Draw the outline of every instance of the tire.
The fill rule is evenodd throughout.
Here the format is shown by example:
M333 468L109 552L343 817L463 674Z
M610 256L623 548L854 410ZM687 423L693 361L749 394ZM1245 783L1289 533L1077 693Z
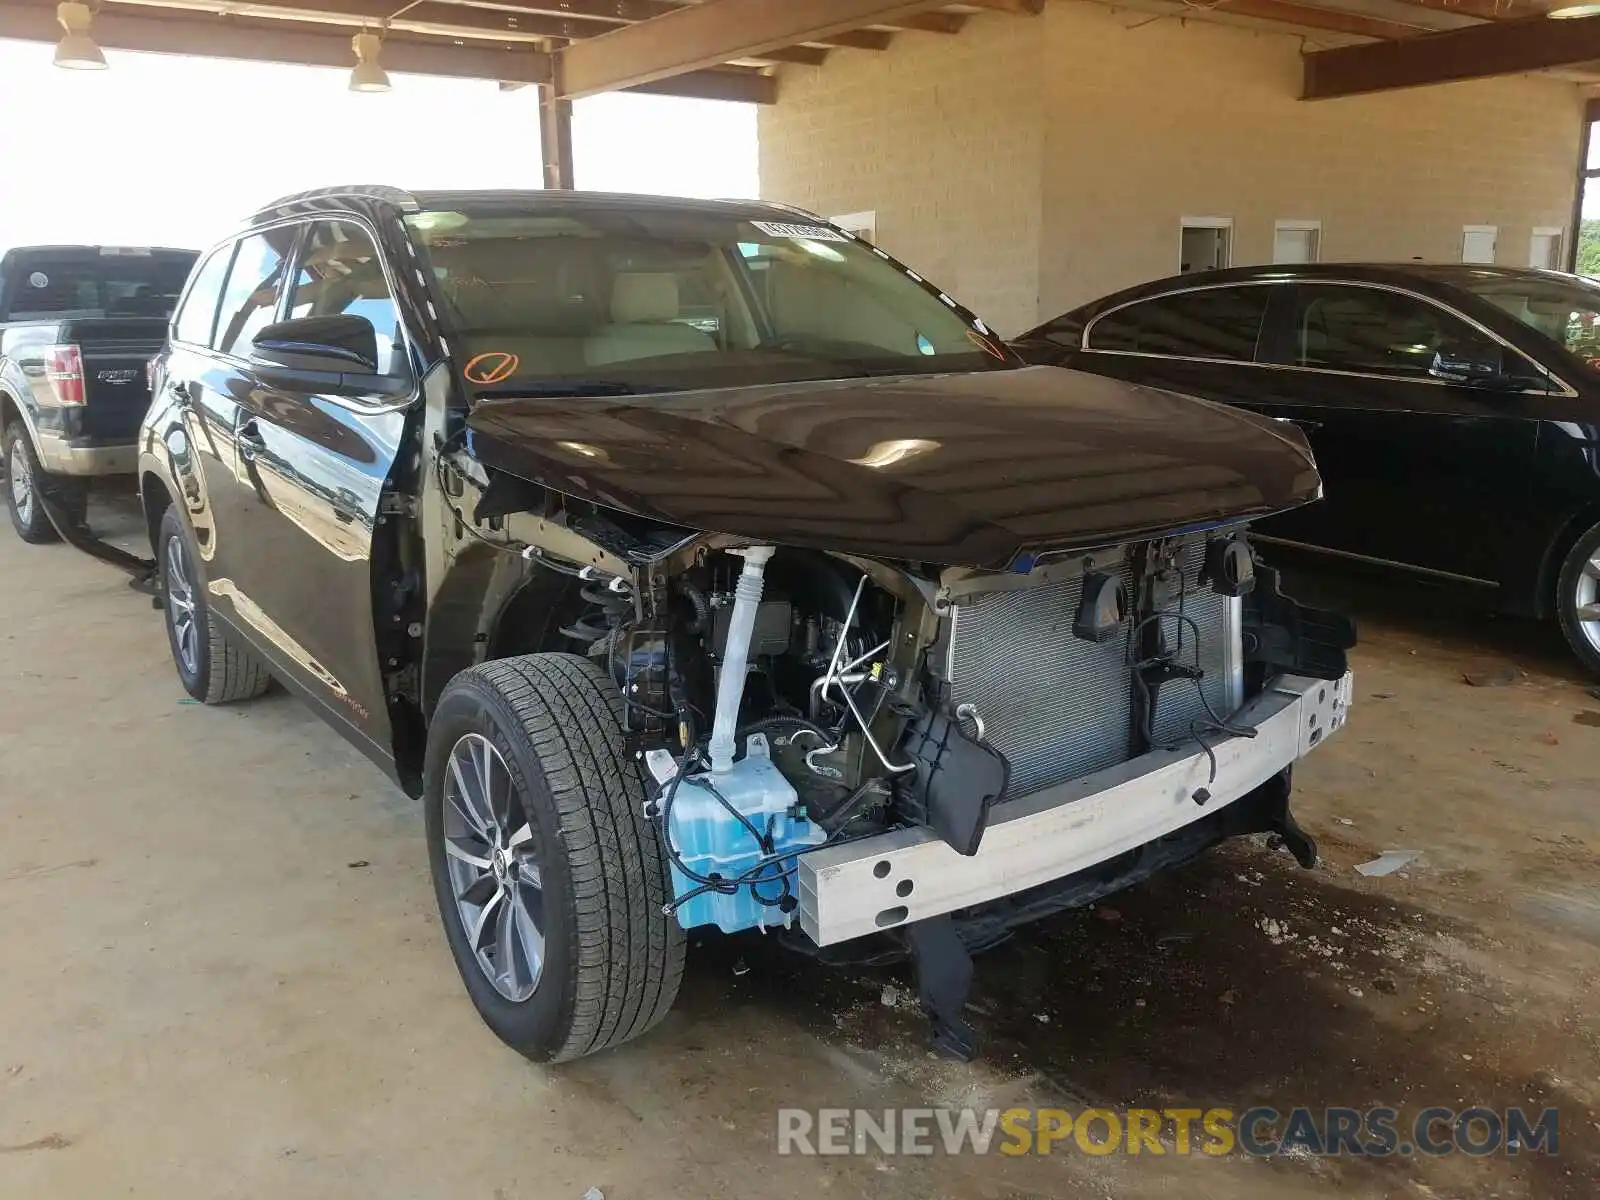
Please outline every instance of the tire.
M219 624L210 620L200 559L175 507L169 506L162 518L156 549L166 627L174 664L184 688L192 698L210 706L259 697L270 687L271 677L262 661L251 651L235 643Z
M9 517L19 537L26 543L40 545L60 541L59 534L46 512L40 497L41 482L46 480L54 503L71 520L82 523L86 513L87 493L81 481L47 475L42 469L26 428L20 421L12 421L0 435L0 450L3 454L6 504Z
M607 674L587 659L553 652L493 661L460 673L447 685L430 724L424 778L424 804L429 855L440 914L458 971L479 1015L502 1041L535 1062L564 1062L604 1050L641 1035L664 1019L676 996L684 968L685 931L663 912L669 880L657 833L643 812L645 792L638 768L622 743L622 697ZM497 826L486 832L471 772L485 763L492 774ZM482 956L471 939L471 925L479 925Z
M1580 536L1564 560L1558 579L1555 608L1563 633L1576 656L1590 672L1600 675L1600 524L1596 524Z

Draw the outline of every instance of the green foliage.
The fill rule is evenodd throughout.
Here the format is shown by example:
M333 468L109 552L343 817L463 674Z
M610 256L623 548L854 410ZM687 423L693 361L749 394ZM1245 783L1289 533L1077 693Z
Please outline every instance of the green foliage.
M1600 219L1583 219L1580 225L1577 253L1576 270L1578 274L1600 276Z

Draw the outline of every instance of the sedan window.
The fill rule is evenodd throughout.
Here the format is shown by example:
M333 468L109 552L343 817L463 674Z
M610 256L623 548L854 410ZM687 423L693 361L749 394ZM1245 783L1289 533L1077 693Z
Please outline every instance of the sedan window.
M1587 279L1482 272L1461 285L1499 308L1526 326L1582 359L1592 369L1600 370L1600 286Z
M1437 352L1443 347L1493 349L1491 339L1455 315L1420 297L1376 288L1344 285L1305 285L1300 288L1294 328L1295 365L1413 378L1428 378Z
M1185 291L1131 304L1095 320L1089 327L1087 349L1232 361L1253 361L1271 290L1265 286L1232 286Z

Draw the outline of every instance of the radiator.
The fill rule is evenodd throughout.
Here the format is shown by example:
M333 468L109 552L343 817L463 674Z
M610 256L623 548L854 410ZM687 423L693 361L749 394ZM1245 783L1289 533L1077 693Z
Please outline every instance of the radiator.
M948 671L952 703L972 705L984 723L986 735L1011 761L1012 774L1007 796L1012 799L1124 761L1129 753L1134 689L1125 636L1101 645L1073 637L1072 627L1082 593L1081 579L1017 590L984 593L951 610ZM1239 603L1199 583L1206 541L1199 537L1182 548L1179 560L1185 579L1182 612L1195 623L1162 618L1169 648L1181 646L1180 663L1200 665L1201 681L1172 680L1161 687L1154 730L1158 746L1192 740L1191 724L1209 719L1201 694L1221 718L1239 705ZM1132 566L1125 561L1119 572L1132 593Z

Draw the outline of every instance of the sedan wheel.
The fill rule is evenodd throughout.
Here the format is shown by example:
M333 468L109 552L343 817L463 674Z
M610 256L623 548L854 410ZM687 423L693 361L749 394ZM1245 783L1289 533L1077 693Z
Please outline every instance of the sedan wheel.
M1556 600L1557 615L1568 642L1577 656L1590 671L1600 674L1600 525L1595 525L1581 536L1566 557L1558 580Z
M499 994L515 1004L527 1000L537 988L543 972L544 953L542 873L534 851L528 817L499 750L482 734L470 733L460 738L452 749L444 784L443 847L456 909L479 969Z

